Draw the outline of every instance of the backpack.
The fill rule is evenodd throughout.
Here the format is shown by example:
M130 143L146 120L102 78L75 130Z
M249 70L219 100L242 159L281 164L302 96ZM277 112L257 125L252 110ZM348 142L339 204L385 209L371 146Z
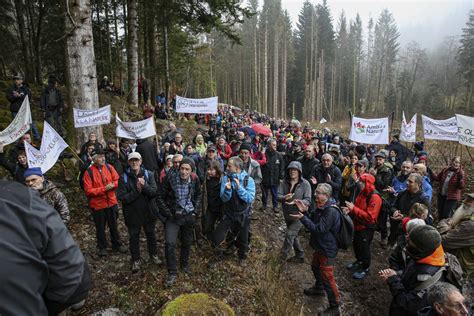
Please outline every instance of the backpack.
M352 220L350 216L343 211L338 207L334 206L338 211L340 215L341 221L341 226L339 232L335 235L337 243L338 248L341 249L346 250L352 245L354 233L354 225Z
M368 207L371 197L375 194L379 196L381 198L382 202L380 209L375 225L373 224L369 225L365 225L369 228L373 228L378 231L381 231L386 224L384 221L387 217L386 218L387 208L387 202L385 201L377 190L375 190L368 194L368 195L366 199L366 204Z
M84 177L86 171L88 173L92 183L93 181L93 173L91 169L91 166L93 165L89 165L88 167L80 171L78 179L81 189L84 190ZM106 168L111 172L110 165L107 163L105 163Z
M424 295L433 285L440 281L444 274L444 276L447 282L455 286L460 290L461 290L464 282L462 277L463 273L462 268L456 256L450 253L445 252L445 258L446 262L444 266L439 269L435 274L425 281L419 284L415 289L420 297Z

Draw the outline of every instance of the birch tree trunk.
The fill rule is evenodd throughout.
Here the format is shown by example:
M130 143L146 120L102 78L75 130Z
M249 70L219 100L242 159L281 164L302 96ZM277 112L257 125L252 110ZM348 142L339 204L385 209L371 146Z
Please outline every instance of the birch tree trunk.
M92 30L91 9L90 0L65 0L66 16L66 30L67 34L66 41L65 54L69 95L69 106L84 109L97 109L99 106L97 78L94 49L94 43ZM76 143L78 148L87 141L90 132L95 132L99 141L103 143L103 136L101 126L80 128L76 130Z
M137 30L138 26L137 9L137 0L127 0L127 12L128 10L127 23L128 28L127 37L128 40L127 45L127 55L128 77L128 96L127 101L137 106L138 106L138 41Z

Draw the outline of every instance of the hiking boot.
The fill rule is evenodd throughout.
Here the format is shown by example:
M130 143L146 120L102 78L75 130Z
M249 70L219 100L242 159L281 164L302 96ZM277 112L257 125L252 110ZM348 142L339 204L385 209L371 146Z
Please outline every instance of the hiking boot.
M292 257L286 260L289 262L292 263L300 264L304 263L304 257L295 256L293 257Z
M278 208L277 207L273 207L273 212L275 213L279 213Z
M128 252L128 248L124 245L119 245L121 246L115 247L113 248L113 252L114 251L124 254Z
M97 253L99 257L103 257L107 256L107 250L104 248L102 248L98 250Z
M347 265L346 266L347 270L351 271L355 271L359 269L361 265L361 262L356 261L351 263Z
M306 289L304 289L304 294L308 296L322 296L326 294L326 293L322 287L317 286L313 286L313 287Z
M182 266L181 269L186 275L191 275L192 273L192 271L189 265L184 265L186 266Z
M167 278L166 276L165 287L169 288L173 286L176 281L176 277L177 278L175 274L168 274Z
M154 263L156 265L161 265L163 263L161 259L159 259L158 255L154 255L150 257L150 261Z
M354 279L356 279L360 280L365 278L369 273L369 269L364 269L353 273L353 275L352 275Z
M70 308L74 311L76 311L80 309L85 305L85 301L87 300L84 299L80 301L79 302L72 305L71 306Z
M132 273L137 273L140 269L140 260L137 260L132 263L132 268L131 266Z
M340 309L338 305L334 305L336 306L330 306L323 311L319 313L318 314L318 315L323 316L330 315L335 316L339 316L340 314Z

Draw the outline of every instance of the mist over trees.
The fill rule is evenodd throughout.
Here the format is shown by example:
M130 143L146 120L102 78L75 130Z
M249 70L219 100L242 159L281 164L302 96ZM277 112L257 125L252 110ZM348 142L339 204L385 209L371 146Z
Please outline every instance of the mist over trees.
M278 0L250 0L246 2L217 0L198 1L110 0L53 1L49 0L0 0L0 40L5 44L0 47L0 76L5 79L18 72L23 74L27 82L40 84L45 82L49 75L56 75L64 84L70 75L71 58L69 45L72 32L80 23L72 18L76 6L83 6L82 11L89 16L92 25L93 57L97 73L89 72L95 81L107 75L116 87L120 87L131 103L138 104L138 78L143 76L148 80L152 99L162 91L170 98L174 94L197 98L218 95L220 102L252 108L276 117L295 117L305 120L318 120L323 117L333 120L346 118L349 110L360 115L375 116L393 113L398 117L403 109L410 114L416 112L440 116L456 113L473 114L474 54L474 11L470 12L464 28L459 31L460 36L446 38L441 46L428 51L415 42L401 46L396 17L386 9L369 21L364 21L358 16L349 20L343 12L332 12L327 1L306 1L302 6L297 20L294 24Z

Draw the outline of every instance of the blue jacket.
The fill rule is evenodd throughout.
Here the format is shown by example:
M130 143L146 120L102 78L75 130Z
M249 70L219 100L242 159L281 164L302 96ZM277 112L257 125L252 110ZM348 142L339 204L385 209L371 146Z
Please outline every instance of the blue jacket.
M337 254L338 250L336 238L336 234L339 232L341 223L341 216L335 206L335 200L331 198L322 208L316 208L316 210L310 214L306 212L304 217L301 218L301 221L306 228L311 231L310 245L317 251L323 253L323 255L329 258L335 258Z
M432 194L433 192L431 182L428 176L423 176L422 188L425 193L428 196L430 203L432 199Z
M401 192L407 189L407 184L406 179L407 181L408 176L404 176L400 175L395 177L394 177L392 181L392 187L393 187L395 191L395 195L397 195Z
M232 187L229 191L226 187L228 181L228 177L226 174L221 181L220 194L221 199L225 204L231 200L233 190L236 193L238 198L250 206L255 198L256 189L254 180L249 176L248 177L247 184L244 188L244 181L247 174L244 170L240 172L242 173L236 174L240 184L238 190L235 181L232 181ZM229 209L229 207L225 207L225 213L231 213L236 210ZM249 206L248 211L251 211Z

